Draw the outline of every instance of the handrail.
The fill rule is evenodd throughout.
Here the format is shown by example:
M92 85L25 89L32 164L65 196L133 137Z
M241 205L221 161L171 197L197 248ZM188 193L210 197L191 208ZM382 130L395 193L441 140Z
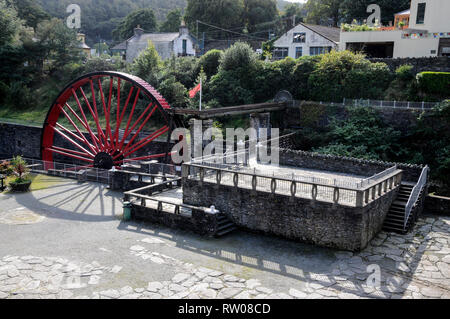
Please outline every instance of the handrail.
M321 183L320 179L309 181L296 180L295 178L286 178L281 176L256 174L256 171L251 172L213 167L205 165L201 165L190 163L183 163L182 177L189 179L190 176L195 179L196 174L190 174L190 168L194 168L199 169L199 173L200 182L204 183L205 173L206 170L215 172L216 176L216 182L219 186L223 181L224 174L232 174L232 185L237 187L240 179L239 176L248 176L253 178L250 186L255 192L258 184L258 178L267 179L271 179L270 188L270 192L274 194L277 190L279 182L285 182L290 183L290 189L284 188L283 192L289 193L291 197L302 197L298 191L298 185L307 185L312 186L311 197L313 200L317 200L317 188L322 187L332 190L333 196L324 198L325 201L330 200L336 204L350 205L358 207L362 207L374 200L396 188L400 185L403 171L398 169L390 172L382 178L375 180L371 180L369 185L356 185L352 187L341 186L336 183L331 184L325 183ZM355 192L355 198L349 198L347 193L346 197L340 196L346 192L342 191L348 191ZM262 184L269 189L269 184ZM301 193L306 194L303 190Z
M397 165L393 165L395 166L389 168L384 171L370 177L362 180L360 184L361 184L361 188L364 184L370 184L370 183L389 175L393 173L398 169Z
M429 167L425 166L422 171L421 175L417 183L414 187L412 191L406 206L405 209L404 230L406 230L407 223L411 214L412 210L414 206L418 200L421 192L424 186L427 184L428 178Z

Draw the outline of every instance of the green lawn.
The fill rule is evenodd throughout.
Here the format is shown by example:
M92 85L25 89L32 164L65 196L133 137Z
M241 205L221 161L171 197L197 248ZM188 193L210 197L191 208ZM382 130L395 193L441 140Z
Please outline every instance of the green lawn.
M32 183L30 187L30 191L35 191L44 189L64 183L64 180L58 177L49 176L45 175L37 174L38 175L33 174L29 174L31 175L29 176L32 181ZM15 176L11 176L6 179L6 184L7 184L12 181L16 178ZM9 192L6 189L5 192Z
M26 124L31 125L42 126L48 111L48 109L33 109L26 111L8 107L2 106L0 108L0 121L6 122L10 122L20 124Z

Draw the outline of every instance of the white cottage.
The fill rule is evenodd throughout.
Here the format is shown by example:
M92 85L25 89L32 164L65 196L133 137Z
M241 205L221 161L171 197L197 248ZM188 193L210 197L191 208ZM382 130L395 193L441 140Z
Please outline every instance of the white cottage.
M302 56L311 56L326 53L338 47L340 35L340 29L332 27L330 27L300 23L277 40L274 43L273 59L277 60L282 59L288 56L296 59Z
M126 42L119 45L126 48L126 61L130 63L134 61L139 55L143 51L148 48L149 40L153 43L158 53L162 59L169 59L172 55L179 56L195 56L196 53L195 48L196 39L191 36L187 27L183 22L178 33L145 33L144 30L138 27L134 30L134 36L127 40Z

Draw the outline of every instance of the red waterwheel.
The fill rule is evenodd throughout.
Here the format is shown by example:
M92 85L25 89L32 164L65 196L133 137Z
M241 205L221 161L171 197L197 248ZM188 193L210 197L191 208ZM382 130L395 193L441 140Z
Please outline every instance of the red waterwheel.
M173 128L174 122L166 110L171 108L166 100L151 86L140 78L124 73L104 71L87 74L70 83L58 96L48 113L43 129L41 145L42 159L47 162L59 161L75 163L85 168L92 167L106 169L122 166L125 162L168 158L169 147L152 147L152 143L156 143L157 139L170 141L166 138ZM149 152L156 149L160 150L157 152Z

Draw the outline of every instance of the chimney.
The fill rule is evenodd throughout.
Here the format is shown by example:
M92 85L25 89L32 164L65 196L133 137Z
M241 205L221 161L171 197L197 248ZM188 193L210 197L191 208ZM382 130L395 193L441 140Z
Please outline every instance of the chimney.
M134 30L134 35L138 37L139 37L144 34L144 31L140 26L139 24Z
M183 19L180 26L179 30L179 34L181 35L190 33L189 32L188 29L185 23L184 19Z

